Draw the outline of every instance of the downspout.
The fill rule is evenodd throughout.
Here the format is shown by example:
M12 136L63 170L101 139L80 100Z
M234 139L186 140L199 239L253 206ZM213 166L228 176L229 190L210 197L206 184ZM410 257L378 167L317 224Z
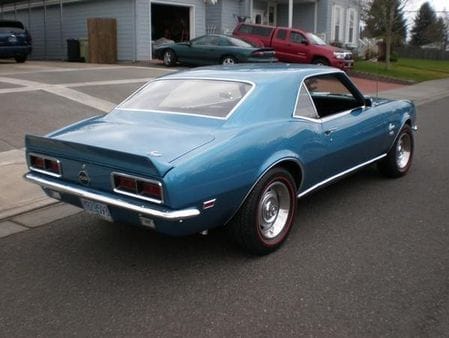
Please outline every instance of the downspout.
M44 33L44 58L47 59L47 33L47 15L46 0L43 0L44 18Z
M60 11L60 42L61 56L63 60L64 58L64 32L63 27L64 29L63 20L63 1L61 0L59 1Z

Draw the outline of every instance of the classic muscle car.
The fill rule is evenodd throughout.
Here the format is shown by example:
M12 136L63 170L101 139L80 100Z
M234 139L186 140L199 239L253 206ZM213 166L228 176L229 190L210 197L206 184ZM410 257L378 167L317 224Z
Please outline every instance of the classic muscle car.
M381 173L390 177L400 177L407 173L412 162L416 113L412 102L405 100L392 100L364 97L345 74L338 69L322 66L278 64L253 65L249 64L200 68L171 74L149 82L108 114L88 119L51 133L44 137L26 135L26 155L30 171L25 176L27 180L40 185L49 196L80 207L107 220L142 225L170 235L188 235L221 226L245 249L255 254L266 254L275 250L284 242L295 221L297 199L371 163L377 163Z

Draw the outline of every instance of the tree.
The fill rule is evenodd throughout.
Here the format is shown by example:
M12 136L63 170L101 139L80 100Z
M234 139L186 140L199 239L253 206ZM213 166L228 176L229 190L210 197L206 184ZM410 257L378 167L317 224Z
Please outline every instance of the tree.
M405 40L407 31L406 24L406 20L404 19L403 10L406 0L372 0L368 5L364 12L365 21L366 21L365 35L369 37L379 38L383 39L385 46L385 52L386 68L390 69L390 59L392 46L398 46L403 44Z
M438 18L435 12L428 2L425 2L420 8L414 20L414 25L411 31L411 39L410 44L414 46L420 46L435 42L443 42L446 31L446 29L443 18Z

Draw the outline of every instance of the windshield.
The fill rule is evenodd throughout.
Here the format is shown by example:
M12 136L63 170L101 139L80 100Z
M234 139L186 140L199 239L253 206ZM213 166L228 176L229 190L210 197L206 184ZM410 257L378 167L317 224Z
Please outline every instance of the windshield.
M219 80L187 79L161 79L149 83L123 103L117 108L122 110L143 111L152 111L170 113L188 114L221 118L226 118L249 91L253 87L248 83L235 81Z
M228 37L229 41L235 46L248 48L255 47L248 41L246 41L232 37Z
M325 42L320 38L314 34L310 33L306 33L307 37L309 40L311 44L316 45L326 45L326 42Z

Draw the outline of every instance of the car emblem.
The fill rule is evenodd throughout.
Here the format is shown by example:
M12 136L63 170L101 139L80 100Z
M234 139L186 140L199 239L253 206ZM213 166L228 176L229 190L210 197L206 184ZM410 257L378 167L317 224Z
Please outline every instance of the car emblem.
M79 172L78 176L80 183L82 183L84 185L88 185L90 182L90 178L86 169L86 167L84 164L81 169L83 169Z

